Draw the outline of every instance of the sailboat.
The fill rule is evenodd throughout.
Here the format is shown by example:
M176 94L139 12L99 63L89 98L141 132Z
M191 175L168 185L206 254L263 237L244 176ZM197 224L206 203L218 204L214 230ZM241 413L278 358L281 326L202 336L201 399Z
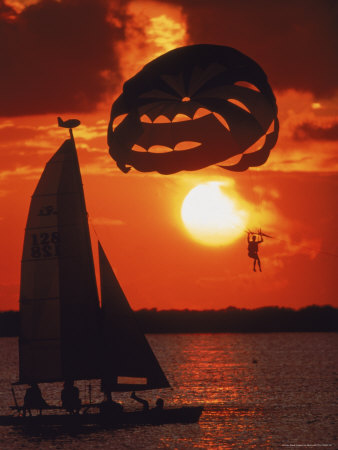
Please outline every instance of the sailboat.
M70 139L66 140L47 163L31 199L24 240L21 273L20 303L19 370L19 384L63 382L70 380L88 380L99 379L105 391L122 392L164 388L171 387L144 334L140 331L134 314L99 241L99 255L101 305L99 300L84 192L75 143L71 127L79 124L76 120L64 122L59 120L59 125L66 127L69 122ZM113 425L120 423L149 423L194 422L198 420L202 411L201 407L166 408L154 414L151 410L123 412L107 417L87 404L85 414L80 412L75 420L85 423L109 422ZM75 418L65 413L28 417L20 416L21 408L14 397L18 416L0 416L0 424L13 424L34 420L47 423L67 423Z

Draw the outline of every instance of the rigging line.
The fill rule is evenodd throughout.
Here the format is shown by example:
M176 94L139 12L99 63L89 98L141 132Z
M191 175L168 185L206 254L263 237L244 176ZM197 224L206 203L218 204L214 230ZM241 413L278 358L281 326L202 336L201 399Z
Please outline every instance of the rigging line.
M251 188L254 193L256 199L255 200L255 209L257 213L258 217L258 222L260 223L256 224L261 228L261 210L262 194L259 195L259 194L260 193L255 190L253 173L251 169L248 170L248 171L251 183Z
M88 220L90 224L90 226L94 232L95 235L98 240L99 240L98 234L95 227L92 219L91 216L88 215Z

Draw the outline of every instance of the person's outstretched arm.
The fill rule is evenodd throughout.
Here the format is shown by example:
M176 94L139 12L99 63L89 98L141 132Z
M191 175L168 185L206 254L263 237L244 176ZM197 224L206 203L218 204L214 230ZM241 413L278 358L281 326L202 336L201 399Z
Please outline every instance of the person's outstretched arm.
M148 401L141 398L136 395L135 392L132 392L131 397L132 398L142 404L144 409L147 410L149 409L149 405Z

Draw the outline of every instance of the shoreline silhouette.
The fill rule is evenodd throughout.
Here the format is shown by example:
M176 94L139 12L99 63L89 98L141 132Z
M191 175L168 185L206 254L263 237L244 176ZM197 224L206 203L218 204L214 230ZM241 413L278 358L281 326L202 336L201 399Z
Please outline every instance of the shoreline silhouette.
M297 309L273 306L262 307L253 309L237 308L231 306L225 309L217 310L171 310L141 309L134 312L140 327L144 333L256 333L283 332L338 332L338 309L330 305L319 306L312 305ZM19 311L0 311L0 337L14 337L19 335Z

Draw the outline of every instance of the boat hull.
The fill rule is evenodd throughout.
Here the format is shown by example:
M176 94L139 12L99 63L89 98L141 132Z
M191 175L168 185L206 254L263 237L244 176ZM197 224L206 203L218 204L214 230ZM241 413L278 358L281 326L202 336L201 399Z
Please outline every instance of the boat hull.
M196 407L191 407L171 408L160 411L151 410L147 411L141 411L125 412L108 415L97 413L91 413L75 415L55 414L28 416L0 416L0 425L6 426L26 426L30 427L35 426L67 426L71 427L87 425L101 425L104 427L116 427L132 425L156 425L174 423L194 423L198 421L204 407L198 406Z

